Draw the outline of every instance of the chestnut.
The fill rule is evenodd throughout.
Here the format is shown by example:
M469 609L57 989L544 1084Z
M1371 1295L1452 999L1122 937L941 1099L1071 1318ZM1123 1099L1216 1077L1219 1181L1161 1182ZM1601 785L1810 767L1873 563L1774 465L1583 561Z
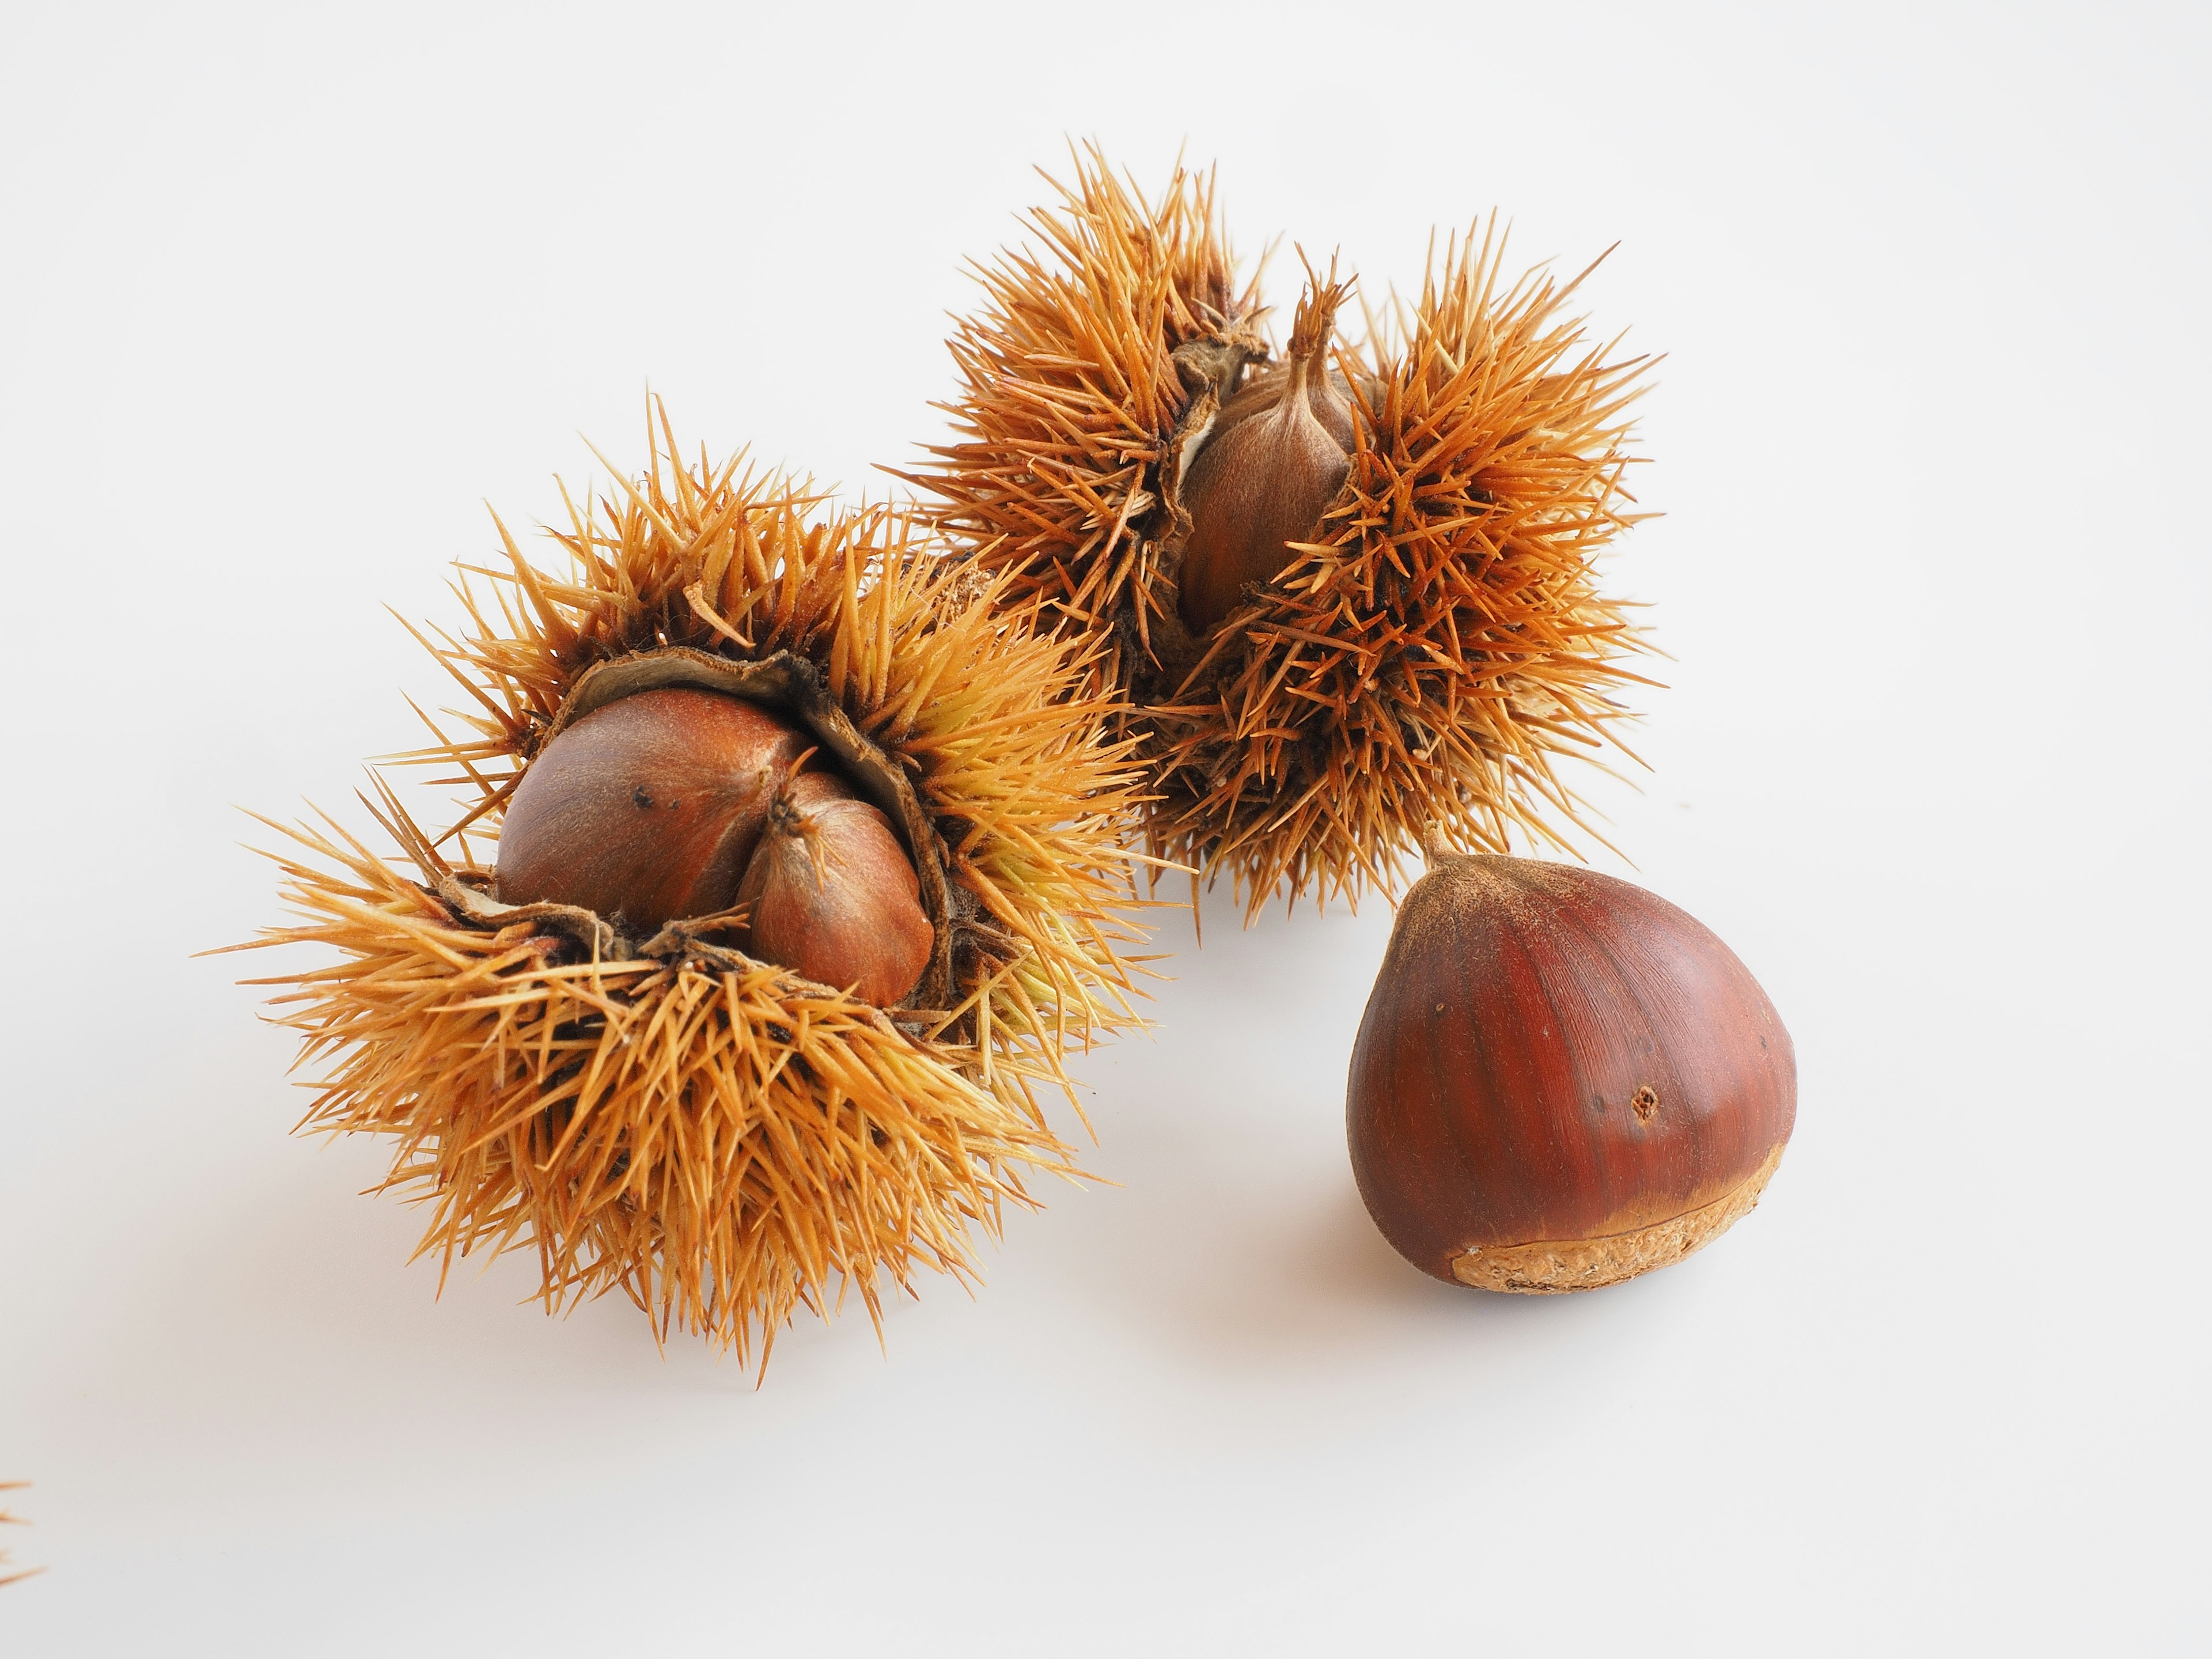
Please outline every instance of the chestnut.
M1243 602L1246 588L1268 584L1297 558L1291 544L1315 542L1323 532L1322 517L1349 476L1357 434L1349 385L1328 362L1335 315L1350 286L1332 281L1310 287L1297 310L1288 362L1283 368L1260 376L1223 404L1182 480L1182 493L1193 525L1184 544L1179 581L1181 616L1193 635L1208 634Z
M811 741L790 723L745 698L702 690L672 687L639 691L604 705L557 732L532 762L506 808L498 849L497 893L506 903L554 902L586 908L642 937L672 920L704 916L728 908L763 831L778 785Z
M1733 951L1692 916L1636 885L1589 871L1510 857L1437 854L1402 902L1354 1048L1346 1097L1351 1160L1362 1198L1386 1239L1411 1262L1437 1279L1491 1291L1544 1294L1594 1288L1669 1264L1702 1247L1749 1211L1778 1164L1795 1121L1794 1047L1770 1000Z
M936 934L922 906L919 880L885 815L830 774L810 771L787 780L777 792L764 830L736 894L748 910L746 952L883 1007L898 1004L914 990L929 963Z

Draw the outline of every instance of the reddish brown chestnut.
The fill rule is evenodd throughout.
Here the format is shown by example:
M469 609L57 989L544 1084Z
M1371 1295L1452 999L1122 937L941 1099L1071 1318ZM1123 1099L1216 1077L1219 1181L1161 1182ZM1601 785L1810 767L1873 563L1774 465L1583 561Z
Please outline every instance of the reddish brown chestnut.
M499 843L497 894L505 903L556 902L590 908L636 934L648 936L670 920L708 915L729 908L766 823L777 787L809 742L792 724L744 698L699 690L671 688L641 691L608 703L562 728L533 760L507 807Z
M1179 579L1181 615L1193 635L1207 634L1241 603L1247 586L1267 584L1297 557L1288 544L1311 542L1321 533L1322 517L1348 478L1356 434L1349 385L1328 363L1334 318L1351 285L1331 281L1310 287L1297 312L1288 363L1244 387L1221 408L1182 483L1182 502L1192 518Z
M1370 1215L1399 1253L1436 1278L1489 1290L1542 1293L1594 1288L1672 1263L1708 1243L1751 1209L1779 1161L1795 1121L1795 1050L1771 1004L1738 957L1694 918L1635 885L1585 870L1506 857L1438 854L1403 902L1357 1040L1350 1073L1346 1115L1353 1171Z
M895 1005L913 991L928 964L936 934L921 905L919 880L885 815L829 773L804 773L790 779L776 793L766 828L736 895L750 911L745 949L750 954L883 1007Z

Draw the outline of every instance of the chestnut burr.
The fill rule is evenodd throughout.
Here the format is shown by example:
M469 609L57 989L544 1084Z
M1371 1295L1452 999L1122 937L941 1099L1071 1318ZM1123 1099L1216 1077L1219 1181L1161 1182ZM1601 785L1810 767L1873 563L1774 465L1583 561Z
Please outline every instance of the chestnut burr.
M1795 1050L1771 1003L1732 951L1694 919L1640 887L1592 872L1510 857L1438 854L1401 905L1349 1068L1347 1123L1353 1171L1370 1212L1391 1244L1417 1267L1441 1279L1489 1290L1540 1293L1595 1288L1668 1264L1702 1247L1750 1210L1779 1161L1795 1121Z

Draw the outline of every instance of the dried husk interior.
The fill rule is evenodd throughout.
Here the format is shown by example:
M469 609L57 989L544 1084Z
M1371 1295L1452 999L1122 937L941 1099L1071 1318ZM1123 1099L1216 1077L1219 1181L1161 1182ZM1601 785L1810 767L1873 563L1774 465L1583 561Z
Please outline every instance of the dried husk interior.
M422 1248L445 1257L532 1245L549 1307L622 1285L665 1333L693 1328L750 1358L801 1305L826 1311L849 1289L879 1314L878 1273L910 1290L916 1268L973 1273L972 1226L995 1231L1005 1203L1029 1203L1020 1169L1070 1172L1069 1154L1045 1122L1037 1088L1067 1089L1060 1055L1130 1020L1129 869L1116 834L1131 786L1127 748L1104 733L1105 703L1073 693L1083 653L974 599L976 580L893 512L823 514L808 489L728 465L682 466L663 417L649 473L592 507L569 507L565 572L537 569L501 527L508 562L459 586L472 630L423 637L469 691L475 707L414 760L451 767L472 803L434 844L385 787L373 809L415 866L406 874L331 821L288 830L300 849L279 857L298 926L268 930L258 942L336 945L339 964L281 977L283 1018L303 1034L303 1061L330 1067L305 1127L391 1134L400 1143L388 1185L428 1200L434 1216ZM589 912L492 900L489 861L470 855L533 754L591 696L668 673L671 662L696 676L781 682L787 707L816 702L809 722L849 736L841 756L939 872L942 939L930 999L890 1014L729 950L706 918L625 942Z

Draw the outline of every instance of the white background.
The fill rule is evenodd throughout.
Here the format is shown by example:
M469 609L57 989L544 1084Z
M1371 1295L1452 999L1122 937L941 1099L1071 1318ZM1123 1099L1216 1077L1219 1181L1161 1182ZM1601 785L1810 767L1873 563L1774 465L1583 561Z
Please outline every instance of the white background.
M0 545L5 548L6 1085L0 1103L0 1475L34 1479L6 1543L46 1575L0 1591L7 1655L2170 1653L2204 1651L2206 993L2207 23L2201 8L1875 5L1759 9L1513 5L1388 10L1114 6L902 9L13 6L0 51ZM1501 207L1525 261L1616 252L1587 290L1595 327L1668 356L1644 413L1645 525L1613 566L1674 657L1636 740L1651 770L1600 796L1638 878L1713 925L1759 973L1797 1038L1802 1105L1794 1147L1758 1213L1689 1264L1588 1297L1497 1299L1434 1284L1396 1260L1364 1219L1341 1146L1343 1069L1390 915L1272 915L1247 933L1218 895L1200 951L1171 913L1157 1030L1085 1060L1104 1185L1012 1222L978 1299L933 1283L876 1339L861 1316L787 1332L763 1386L688 1342L661 1356L626 1303L547 1320L520 1258L435 1289L374 1144L294 1140L289 1044L233 978L277 963L187 957L276 918L240 807L353 806L359 759L416 741L401 692L444 701L439 676L385 611L450 621L447 567L494 547L483 502L526 526L597 471L580 433L624 466L641 459L648 386L686 437L871 489L939 430L945 321L1073 136L1094 135L1150 189L1176 154L1215 162L1239 245L1341 248L1372 293L1417 283L1428 231Z

